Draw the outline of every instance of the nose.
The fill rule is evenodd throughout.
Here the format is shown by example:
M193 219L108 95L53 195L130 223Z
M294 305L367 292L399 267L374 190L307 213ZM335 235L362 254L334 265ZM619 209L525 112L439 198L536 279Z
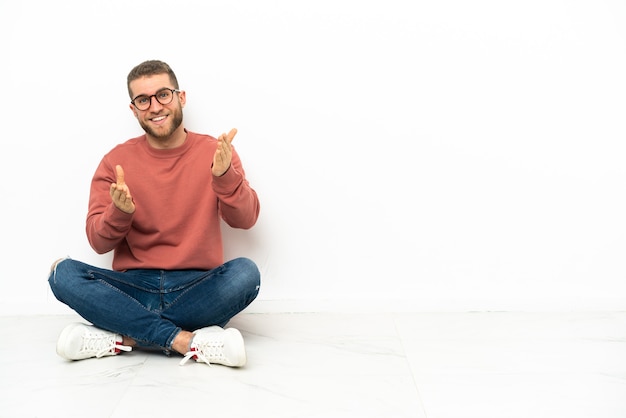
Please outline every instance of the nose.
M148 110L153 111L157 111L164 107L163 106L156 98L156 95L152 95L151 97L150 95L150 108L149 106ZM157 107L153 110L153 106L155 106Z

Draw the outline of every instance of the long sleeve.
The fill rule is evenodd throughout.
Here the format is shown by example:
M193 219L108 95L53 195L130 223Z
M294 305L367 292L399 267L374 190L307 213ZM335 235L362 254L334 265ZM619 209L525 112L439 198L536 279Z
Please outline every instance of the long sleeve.
M106 158L101 161L92 180L90 194L88 215L86 225L86 232L88 240L92 248L99 254L104 254L116 248L122 241L130 230L133 218L133 214L128 214L116 208L111 199L109 191L110 184L115 182L114 174L114 168L109 165Z
M233 157L230 168L220 177L213 176L213 189L217 196L219 201L219 207L221 216L228 225L234 228L248 229L255 225L258 218L260 210L260 206L257 194L250 186L247 180L238 155L233 150Z

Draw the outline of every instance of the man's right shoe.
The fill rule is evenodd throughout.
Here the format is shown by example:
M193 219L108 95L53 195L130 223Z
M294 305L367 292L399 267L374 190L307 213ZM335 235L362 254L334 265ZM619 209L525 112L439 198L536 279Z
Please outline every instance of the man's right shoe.
M119 354L122 351L131 351L132 347L122 345L123 339L121 335L100 329L94 326L81 323L74 323L65 327L58 339L56 350L58 355L68 360L80 360L90 358L97 358Z
M186 353L180 364L183 365L191 358L201 363L212 364L220 364L231 367L243 367L246 363L246 355L243 338L240 332L234 328L223 329L218 326L211 326L194 331L194 336L190 345L190 351Z

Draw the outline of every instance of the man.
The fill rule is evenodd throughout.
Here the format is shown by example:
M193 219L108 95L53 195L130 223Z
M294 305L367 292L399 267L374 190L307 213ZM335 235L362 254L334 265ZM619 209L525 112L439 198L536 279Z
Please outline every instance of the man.
M247 363L242 335L237 329L223 327L257 297L260 284L260 271L250 259L240 258L224 263L220 219L235 228L249 229L256 223L260 209L258 197L247 181L239 158L232 145L236 129L216 138L191 132L184 128L182 110L186 102L186 93L180 90L176 77L169 65L161 61L151 60L139 64L128 74L127 85L131 101L130 108L146 134L116 146L103 157L92 179L86 225L86 233L91 246L99 255L114 250L112 270L98 268L67 258L54 263L48 280L55 296L94 325L78 323L68 325L62 332L57 343L57 354L69 360L115 355L133 348L158 348L183 354L182 365L191 357L199 362L239 367Z

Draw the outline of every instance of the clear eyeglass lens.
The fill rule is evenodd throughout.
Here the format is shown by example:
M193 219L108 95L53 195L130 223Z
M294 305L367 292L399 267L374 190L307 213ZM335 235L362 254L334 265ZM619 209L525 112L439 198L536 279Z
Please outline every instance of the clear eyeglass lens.
M174 96L170 90L162 90L158 92L157 91L156 97L160 104L169 104Z
M163 105L169 104L173 98L173 92L168 89L164 89L157 92L154 96L159 103ZM140 110L145 110L149 108L151 104L151 96L142 95L136 98L134 101L135 106Z

